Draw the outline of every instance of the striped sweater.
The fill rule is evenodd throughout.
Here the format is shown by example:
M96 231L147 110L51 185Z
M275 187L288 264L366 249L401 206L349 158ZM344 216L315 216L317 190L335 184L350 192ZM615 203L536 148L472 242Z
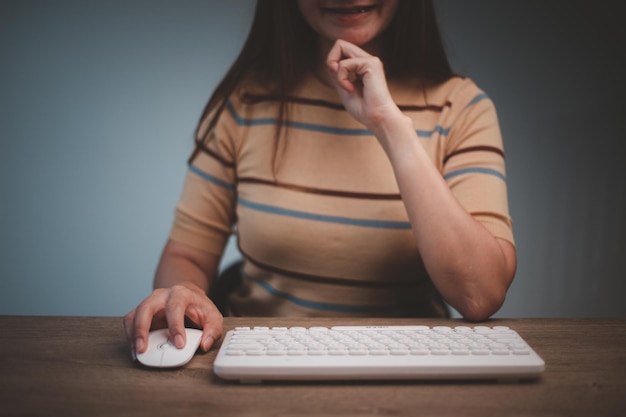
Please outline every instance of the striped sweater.
M246 316L399 316L412 317L445 316L447 310L426 272L420 257L390 162L375 137L346 112L335 90L311 76L306 78L291 96L281 138L275 137L279 102L252 87L242 87L230 98L215 127L207 133L208 117L199 128L208 138L205 148L190 162L181 199L177 207L170 238L213 254L221 255L230 234L235 230L240 251L244 259L243 284L230 298L231 314ZM490 99L469 79L453 78L445 83L425 89L420 85L388 83L391 93L401 110L414 121L417 137L463 207L495 236L514 243L508 208L504 156L500 131L494 106Z

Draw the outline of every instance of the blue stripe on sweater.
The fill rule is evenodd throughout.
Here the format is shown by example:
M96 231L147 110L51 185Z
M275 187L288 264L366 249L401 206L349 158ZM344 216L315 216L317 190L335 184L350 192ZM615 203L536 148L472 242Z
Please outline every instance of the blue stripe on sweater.
M189 170L202 178L219 186L227 189L233 191L236 189L235 185L227 182L211 175L201 170L195 166L191 164L188 165Z
M245 278L254 282L260 286L266 291L273 296L287 300L297 305L308 308L318 310L332 311L346 313L367 313L374 314L394 311L398 310L401 306L357 306L338 304L326 303L313 301L300 298L286 292L278 290L265 281L243 274Z
M471 173L478 173L496 176L506 182L506 177L500 172L496 170L488 168L480 167L471 167L469 168L465 168L452 171L448 173L443 176L445 180L461 175Z
M325 125L291 121L287 121L283 123L288 127L305 130L338 135L371 136L372 132L368 129L353 129L334 127ZM231 115L238 125L244 126L274 125L278 124L278 120L274 118L265 118L249 119L241 117L236 111L230 101L227 101L226 107ZM416 134L421 137L431 137L434 133L438 133L444 136L448 134L450 129L446 129L440 126L436 126L433 130L416 130Z
M465 108L467 109L467 108L472 106L478 102L489 98L486 93L481 93L476 96L469 102Z
M325 215L294 210L257 203L246 200L240 197L237 202L243 206L251 209L267 213L278 215L310 220L348 225L376 228L404 230L410 230L412 225L408 222L360 219Z

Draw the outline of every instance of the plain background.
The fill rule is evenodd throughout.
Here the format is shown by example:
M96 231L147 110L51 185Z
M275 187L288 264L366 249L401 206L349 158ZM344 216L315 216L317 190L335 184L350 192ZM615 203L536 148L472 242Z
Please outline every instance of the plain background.
M170 227L192 146L194 126L210 93L237 54L248 32L254 1L188 0L0 0L0 314L122 316L150 293L152 277ZM624 34L619 1L590 2L558 0L437 0L441 27L454 70L473 78L495 102L505 142L510 203L518 249L519 269L499 317L581 317L626 316L624 260L626 256L626 189L624 169ZM224 263L238 257L232 241Z

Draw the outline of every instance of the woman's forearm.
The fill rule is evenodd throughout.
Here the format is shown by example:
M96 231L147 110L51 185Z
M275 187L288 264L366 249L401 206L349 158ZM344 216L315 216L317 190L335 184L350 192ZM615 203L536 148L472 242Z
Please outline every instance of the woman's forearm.
M153 284L154 288L165 288L178 285L195 286L207 294L210 284L216 276L219 259L217 256L205 253L169 240L163 252L155 275Z
M459 204L441 175L432 163L417 137L411 120L400 114L374 131L391 161L399 188L410 220L418 248L427 270L433 282L447 302L469 320L483 320L500 308L515 271L515 254L511 244L497 239Z
M433 282L447 302L469 320L482 320L494 313L501 305L515 270L515 251L510 243L497 239L471 216L456 199L439 172L432 163L418 139L413 122L401 112L390 94L381 60L353 44L338 39L328 53L327 62L330 76L345 107L352 116L372 131L389 157L412 227L420 255Z

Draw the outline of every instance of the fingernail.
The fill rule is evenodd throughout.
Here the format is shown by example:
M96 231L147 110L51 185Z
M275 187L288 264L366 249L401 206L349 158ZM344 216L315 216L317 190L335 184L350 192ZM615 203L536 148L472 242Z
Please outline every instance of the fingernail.
M142 352L144 348L144 343L142 338L137 338L135 341L135 350L138 352Z
M185 343L182 335L178 334L177 334L174 339L175 346L179 349L181 349L184 347Z
M207 352L213 344L214 343L214 339L210 336L209 336L205 338L202 343L202 350L205 352Z
M134 346L132 346L131 349L131 357L133 361L137 361L137 356L136 351Z

